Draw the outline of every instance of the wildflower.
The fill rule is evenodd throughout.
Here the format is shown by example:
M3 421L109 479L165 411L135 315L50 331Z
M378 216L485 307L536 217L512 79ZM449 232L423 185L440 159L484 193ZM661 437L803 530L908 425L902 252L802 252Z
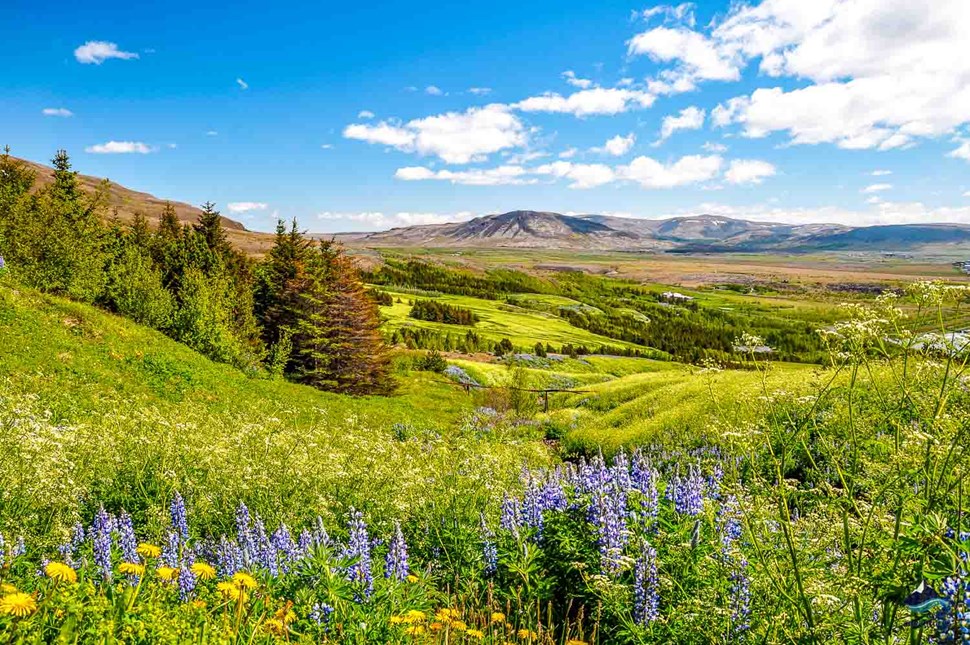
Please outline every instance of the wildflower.
M179 568L178 582L180 597L183 601L187 601L191 596L194 591L196 584L196 575L194 571L194 557L191 553L187 553Z
M412 574L408 574L406 581L413 584L414 583L418 583L419 579L416 575Z
M494 539L495 535L487 525L485 521L484 514L481 517L481 524L483 535L483 545L482 543L484 566L484 573L488 576L492 576L497 572L498 557L497 546Z
M192 606L198 609L204 609L207 607L207 603L205 601L201 600L194 600L191 604L192 604Z
M371 563L370 540L362 513L351 508L348 543L343 552L343 557L353 559L353 563L347 569L347 579L361 587L364 598L369 598L373 591L373 579L371 571Z
M730 575L731 585L729 592L731 607L731 625L732 641L739 641L750 628L751 599L750 594L750 580L747 574L747 561L742 557L735 563L735 567Z
M26 547L24 539L21 535L11 550L11 556L14 558L22 556L26 553Z
M176 567L179 565L181 547L179 535L174 531L169 531L167 535L166 545L163 549L160 557L162 562L167 566Z
M501 529L510 532L517 537L521 514L519 502L517 498L507 496L503 501L502 506L500 524Z
M476 629L469 629L465 632L468 637L473 638L479 640L484 640L484 632L480 630Z
M525 629L519 629L516 634L518 638L522 640L533 641L537 639L538 637L537 633L531 630Z
M254 548L253 539L250 528L250 514L248 508L244 503L240 503L239 507L236 512L236 517L237 541L241 551L243 559L247 566L251 566L254 555Z
M326 603L322 604L316 603L312 608L309 616L312 621L319 625L324 625L324 631L327 631L326 625L334 611L333 607Z
M287 563L300 559L300 554L297 546L293 539L288 527L284 524L281 524L277 531L272 534L270 541L275 551L273 555L274 559L277 555L281 554L283 559L283 570L287 571Z
M172 527L183 542L188 539L189 535L187 520L187 514L184 500L180 494L176 490L170 506L170 510Z
M279 636L285 635L287 628L280 619L272 618L265 621L263 628L267 632Z
M412 623L423 622L427 617L426 613L419 610L410 610L404 614L405 622Z
M250 574L243 572L238 572L232 576L232 581L241 589L254 589L258 586L256 581Z
M467 628L467 623L460 619L452 620L450 624L451 628L457 631L465 631Z
M15 586L8 583L0 583L0 593L7 594L17 593L18 591Z
M649 543L645 543L640 556L636 562L634 570L634 602L633 615L636 622L645 626L657 619L659 615L659 586L657 566L657 556L656 551Z
M198 578L202 580L211 580L215 578L216 574L215 568L208 564L203 562L197 562L192 564L190 568L191 572Z
M385 577L391 579L402 581L408 578L408 559L407 546L399 522L396 523L395 532L389 546L385 561Z
M35 599L31 595L21 592L16 592L4 596L0 601L0 614L10 615L21 618L31 615L37 610L37 605Z
M565 645L588 645L587 641L580 640L576 639L570 639L566 641Z
M503 624L506 620L506 614L499 612L493 612L490 617L490 622L494 624Z
M400 615L392 615L389 619L389 623L393 625L404 623L405 617Z
M161 566L156 571L158 578L164 581L171 581L177 578L179 573L178 569L172 567L166 566Z
M71 539L67 542L59 546L58 550L65 562L71 565L75 564L74 557L78 549L84 542L86 536L84 527L79 521L72 529Z
M44 569L46 575L51 579L60 582L75 583L77 580L77 574L75 570L66 564L59 562L49 562Z
M287 601L285 605L276 612L275 616L278 620L282 621L284 625L289 625L297 620L297 616L292 609L293 604L291 601Z
M130 562L122 562L119 566L119 570L122 574L131 575L137 577L141 577L145 571L145 566L142 564Z
M155 545L147 543L142 543L137 546L137 554L145 558L158 558L161 554L161 548Z
M438 621L434 621L429 625L429 629L434 632L440 631L445 628L445 623Z
M137 559L137 544L131 516L123 510L120 515L116 524L117 538L118 546L122 553L123 559L127 561L132 562Z
M220 539L219 545L216 549L216 560L219 573L223 576L231 576L241 569L243 565L244 553L240 546L223 535Z
M409 635L420 635L426 632L424 625L412 625L405 630L405 633Z
M101 570L104 580L110 582L112 577L111 552L112 540L111 536L113 521L111 517L102 506L95 515L94 521L89 532L92 541L94 561L97 566Z
M217 583L216 587L218 592L228 599L234 600L238 600L241 594L245 594L235 583L222 581L222 582Z

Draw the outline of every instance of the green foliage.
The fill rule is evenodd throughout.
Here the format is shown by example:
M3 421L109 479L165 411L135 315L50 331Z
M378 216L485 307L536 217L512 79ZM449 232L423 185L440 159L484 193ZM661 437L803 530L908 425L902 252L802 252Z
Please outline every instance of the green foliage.
M418 361L416 365L417 369L427 371L438 373L444 372L447 367L447 362L435 348L422 356Z
M478 317L470 310L440 302L432 300L420 299L414 301L410 311L409 316L414 319L454 325L463 325L474 326L478 321Z
M110 309L130 318L136 322L164 331L171 323L175 306L174 298L162 283L162 273L155 267L150 255L138 243L124 244L119 252L110 262L107 269L107 283L104 297L105 303Z

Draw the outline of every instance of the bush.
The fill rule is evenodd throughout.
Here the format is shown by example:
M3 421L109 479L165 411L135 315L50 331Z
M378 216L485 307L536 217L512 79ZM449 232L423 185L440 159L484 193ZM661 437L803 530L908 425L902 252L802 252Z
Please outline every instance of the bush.
M154 268L152 258L135 246L126 245L117 258L109 265L105 298L108 307L119 314L132 318L136 322L150 326L156 329L166 329L171 322L174 309L174 298L163 286L161 272Z
M446 370L448 366L447 362L435 348L420 358L417 364L417 369L424 371L428 371L438 373L442 373Z
M416 300L413 305L409 314L411 318L427 321L458 325L475 325L478 321L478 317L471 311L464 308L430 300Z

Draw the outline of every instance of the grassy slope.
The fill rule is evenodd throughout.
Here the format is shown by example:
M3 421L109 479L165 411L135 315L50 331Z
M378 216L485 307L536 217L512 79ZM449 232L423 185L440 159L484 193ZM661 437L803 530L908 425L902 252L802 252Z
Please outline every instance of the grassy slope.
M479 317L480 321L473 327L423 321L409 318L410 304L416 297L381 288L396 297L394 305L381 307L381 313L386 320L385 327L392 330L404 326L410 326L461 335L472 329L481 337L493 340L509 338L516 347L531 347L537 342L550 343L559 346L565 343L596 348L601 345L650 351L641 346L595 334L579 328L552 314L511 306L502 302L463 296L449 295L438 296L435 300L469 309ZM553 296L543 296L564 303L579 304L566 298L557 298ZM399 296L402 302L395 302Z
M287 382L250 378L229 367L216 364L156 332L85 305L20 289L0 281L0 401L0 529L62 534L79 513L90 518L95 499L133 512L138 520L161 526L165 502L176 489L187 496L198 520L212 530L226 526L240 498L270 520L298 523L320 513L342 513L351 503L365 508L380 521L421 515L423 509L459 496L474 502L477 493L514 480L523 462L548 459L540 442L520 434L485 438L459 429L459 419L471 409L472 401L425 374L408 374L397 397L353 398L325 393Z

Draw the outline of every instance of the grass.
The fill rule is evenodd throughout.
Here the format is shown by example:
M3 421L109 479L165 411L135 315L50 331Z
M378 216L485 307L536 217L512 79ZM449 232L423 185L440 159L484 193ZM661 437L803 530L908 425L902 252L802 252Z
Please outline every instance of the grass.
M548 451L527 431L483 437L462 432L461 420L470 414L474 403L428 373L412 372L402 378L399 393L391 397L345 397L282 381L251 378L230 367L217 364L154 331L92 307L0 283L0 345L17 350L4 352L0 364L0 491L0 525L7 530L42 535L51 540L62 539L73 522L92 513L101 503L118 510L122 505L140 521L157 528L165 515L164 502L178 489L196 507L208 530L230 525L234 506L241 500L269 520L299 522L319 514L335 518L353 504L384 522L418 516L460 489L470 495L514 481L523 463L546 462Z
M537 342L550 343L558 347L564 344L581 345L594 348L604 345L618 348L645 351L652 351L638 345L598 335L579 328L552 314L507 304L503 302L456 295L441 295L434 299L470 310L479 318L479 322L472 326L450 325L413 319L409 317L410 304L415 297L387 288L381 288L395 297L394 305L381 307L381 314L386 319L385 328L389 331L407 326L461 335L471 330L483 338L494 341L507 338L518 348L532 348ZM533 296L529 298L542 298L548 301L576 303L570 299L553 296Z

